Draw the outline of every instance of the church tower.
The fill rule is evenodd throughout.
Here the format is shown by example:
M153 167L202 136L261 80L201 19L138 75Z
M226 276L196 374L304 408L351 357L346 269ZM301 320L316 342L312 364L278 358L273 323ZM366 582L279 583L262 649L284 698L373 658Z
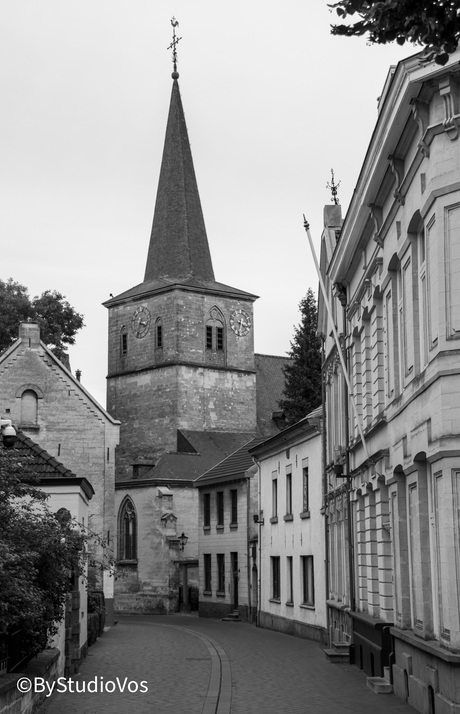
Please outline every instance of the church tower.
M152 461L161 453L177 450L177 429L227 432L253 432L256 428L256 382L253 334L253 303L258 296L220 283L215 280L178 82L179 76L174 66L172 91L154 215L143 282L104 303L109 311L109 338L107 392L107 410L122 423L118 457L117 479L131 478L134 464Z

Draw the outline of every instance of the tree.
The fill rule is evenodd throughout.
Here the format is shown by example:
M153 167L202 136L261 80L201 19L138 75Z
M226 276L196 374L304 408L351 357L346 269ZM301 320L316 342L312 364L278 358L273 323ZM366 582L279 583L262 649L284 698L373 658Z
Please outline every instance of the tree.
M306 295L300 302L301 322L295 330L289 354L292 362L284 367L285 383L283 398L280 402L280 408L284 411L287 423L291 424L303 418L311 411L321 404L321 343L316 334L317 326L317 306L313 291L309 288Z
M84 326L83 315L79 314L68 302L62 294L57 291L46 290L39 296L30 299L27 288L9 278L6 282L0 280L0 352L11 345L17 339L19 322L30 320L36 320L40 326L41 339L53 352L60 360L66 352L66 346L75 344L75 335Z
M73 527L68 513L51 513L46 505L47 495L37 488L38 479L29 473L31 466L27 464L28 457L22 455L19 462L14 449L2 451L0 461L0 638L16 627L22 629L22 652L24 656L31 657L46 647L50 637L57 632L59 622L64 616L65 595L69 591L70 575L75 572L81 574L84 537ZM27 481L23 475L27 470Z
M330 26L333 35L358 36L368 33L369 43L385 44L395 41L400 45L410 42L424 47L424 60L444 65L457 47L460 39L460 6L458 0L341 0L328 6L336 11L337 15L343 19L356 14L362 19L350 25L342 24Z

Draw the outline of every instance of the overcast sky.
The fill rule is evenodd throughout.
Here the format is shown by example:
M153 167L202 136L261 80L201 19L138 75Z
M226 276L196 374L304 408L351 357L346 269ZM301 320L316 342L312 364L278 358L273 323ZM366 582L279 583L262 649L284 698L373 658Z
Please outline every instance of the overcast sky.
M171 89L171 16L179 21L178 69L179 80L216 279L260 296L255 306L255 351L285 355L299 318L298 304L310 286L317 292L318 281L302 223L305 212L317 247L322 229L323 206L331 200L326 185L334 167L343 213L349 203L377 116L377 101L390 65L415 52L413 48L367 46L364 39L331 37L328 26L335 20L324 0L236 0L219 2L204 0L4 0L0 1L0 73L2 108L0 115L0 279L12 278L28 287L32 297L49 288L61 291L86 320L70 353L72 370L82 369L82 383L104 407L107 364L107 311L100 303L143 280Z

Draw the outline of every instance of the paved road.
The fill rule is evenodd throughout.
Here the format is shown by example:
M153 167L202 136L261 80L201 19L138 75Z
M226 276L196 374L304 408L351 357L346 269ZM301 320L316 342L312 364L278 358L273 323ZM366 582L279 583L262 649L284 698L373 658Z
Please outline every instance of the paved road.
M376 695L366 687L365 675L353 665L332 664L326 659L321 647L313 642L258 628L251 625L178 615L174 616L133 616L120 618L117 625L105 632L89 652L72 687L106 690L101 692L56 692L46 700L38 714L331 714L414 714L414 710L393 695ZM125 683L124 692L116 691Z

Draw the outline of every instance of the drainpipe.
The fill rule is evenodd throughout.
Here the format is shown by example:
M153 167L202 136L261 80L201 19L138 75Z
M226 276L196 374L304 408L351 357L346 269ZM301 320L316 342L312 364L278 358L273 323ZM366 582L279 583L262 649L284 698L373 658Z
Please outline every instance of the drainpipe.
M257 547L258 551L257 592L257 603L256 626L260 627L261 596L261 526L262 524L260 516L261 510L261 473L260 462L253 456L258 472L258 497L257 501L258 505L258 540Z
M345 423L345 463L347 483L347 505L348 517L347 524L348 546L350 601L350 608L352 612L355 611L355 582L354 551L352 513L351 495L352 481L350 474L349 435L349 393L347 380L344 380L344 391L345 397L344 401ZM345 341L345 334L344 332L343 355L343 361L348 371L348 358ZM346 303L342 302L343 308L343 323L345 331L346 319Z
M327 501L328 483L326 471L327 455L327 434L326 411L326 386L324 370L325 354L325 341L323 338L322 343L322 432L321 436L322 442L322 488L323 492L322 497L322 507L324 515L325 568L325 587L326 609L326 630L328 647L332 646L331 642L330 627L330 611L327 605L327 601L329 597L329 530Z
M250 477L249 472L246 478L247 492L247 519L246 534L247 532L246 541L246 555L247 587L248 611L248 620L252 623L252 572L250 566Z

